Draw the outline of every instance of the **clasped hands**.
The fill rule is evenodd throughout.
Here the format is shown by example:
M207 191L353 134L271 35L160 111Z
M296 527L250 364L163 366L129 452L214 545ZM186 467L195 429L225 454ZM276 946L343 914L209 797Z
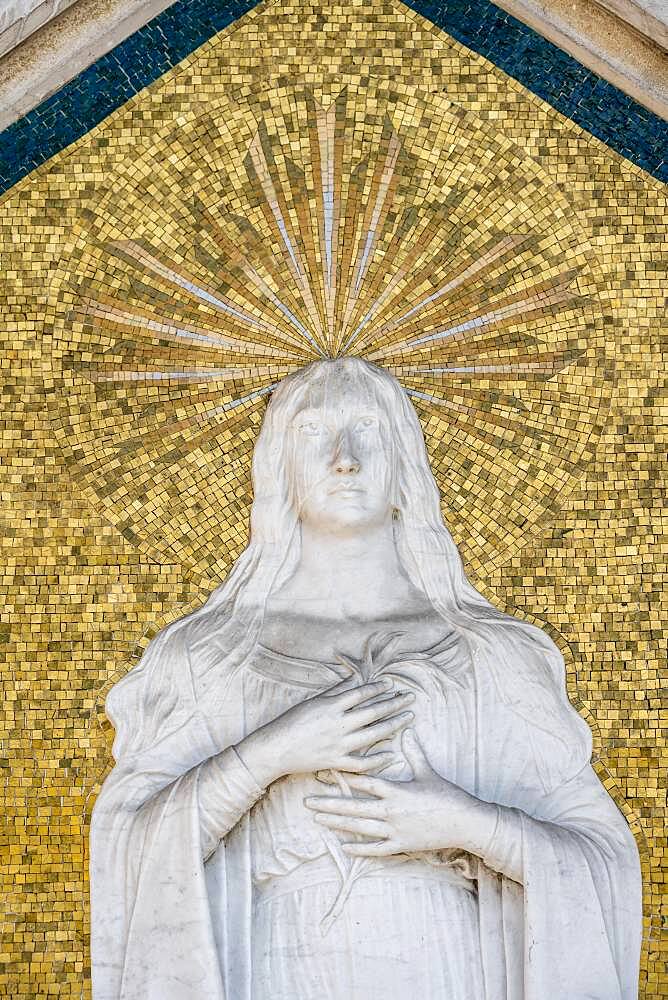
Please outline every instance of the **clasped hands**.
M497 807L478 799L442 777L431 766L410 727L415 717L410 708L415 696L409 692L393 693L393 680L386 678L351 689L344 683L295 706L242 740L235 749L262 788L285 775L333 770L343 772L352 794L310 795L304 804L315 813L315 820L343 837L342 848L352 856L378 856L457 848L481 855L492 837L497 820ZM398 733L402 733L402 751L414 774L411 781L390 781L379 776L383 769L396 761L396 752L373 749ZM364 838L346 842L347 833Z

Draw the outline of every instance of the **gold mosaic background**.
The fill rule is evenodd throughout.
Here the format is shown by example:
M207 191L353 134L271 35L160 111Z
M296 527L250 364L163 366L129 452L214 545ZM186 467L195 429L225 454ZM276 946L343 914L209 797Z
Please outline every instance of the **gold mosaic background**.
M400 4L294 6L279 2L257 8L16 187L0 202L0 246L6 279L3 336L4 492L2 649L8 652L1 738L6 847L2 861L3 937L0 991L14 997L88 997L86 826L94 793L109 766L110 735L102 708L104 692L129 668L154 630L202 600L244 546L250 497L249 461L269 384L318 353L315 343L335 352L374 306L374 316L348 349L389 366L414 393L449 521L474 581L494 602L547 627L566 656L571 696L594 729L599 772L628 817L642 850L646 908L641 997L668 997L668 981L662 977L660 930L666 756L659 718L659 671L665 656L665 553L660 329L664 314L665 188ZM327 237L318 177L333 181L341 238ZM272 190L296 253L291 260L269 209ZM410 319L405 312L448 286ZM278 292L309 340L275 301ZM413 341L446 329L451 333L417 345Z

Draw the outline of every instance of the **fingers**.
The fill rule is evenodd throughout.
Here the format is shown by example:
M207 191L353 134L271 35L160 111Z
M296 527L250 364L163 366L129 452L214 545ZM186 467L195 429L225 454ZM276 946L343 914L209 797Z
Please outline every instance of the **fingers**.
M348 738L348 743L351 750L356 750L366 747L370 747L379 742L388 738L405 727L413 721L415 715L411 712L403 712L394 717L364 728L350 734Z
M347 782L352 775L374 774L379 775L389 768L398 764L404 765L405 761L402 756L393 751L383 751L364 755L350 754L340 759L337 764L338 778L334 771L319 771L315 773L315 777L318 782L330 786L338 784L343 771Z
M385 779L366 775L350 773L352 774L346 774L346 780L350 790L360 792L368 797L383 798L392 784Z
M412 770L414 778L429 776L433 774L431 767L418 740L414 729L406 729L402 735L402 747L404 755Z
M356 706L372 698L388 692L393 689L393 681L389 678L384 678L375 682L371 682L344 692L340 694L341 704L346 710ZM332 693L337 692L334 688Z
M323 697L327 698L340 696L343 693L347 691L351 693L349 688L350 680L350 676L348 676L328 688L323 692L312 695L313 698ZM357 688L353 688L352 691L358 690Z
M390 826L379 820L346 816L337 816L326 813L317 813L314 818L317 822L329 829L366 836L375 840L387 839L391 832Z
M304 799L304 804L309 808L314 810L319 814L336 814L340 818L344 816L351 817L359 817L381 819L384 806L378 798L362 799L343 796L310 796Z
M357 756L357 755L348 755L343 763L342 761L341 770L355 774L363 774L376 772L380 772L396 763L399 758L395 752L391 751L384 751L375 753Z
M366 726L395 715L400 711L409 707L415 701L415 695L409 691L400 695L377 702L372 705L359 707L349 710L348 714L359 727Z
M399 849L395 847L390 839L386 839L368 843L360 842L355 842L343 843L340 845L343 851L350 856L357 857L383 857L390 856L396 853L400 853Z

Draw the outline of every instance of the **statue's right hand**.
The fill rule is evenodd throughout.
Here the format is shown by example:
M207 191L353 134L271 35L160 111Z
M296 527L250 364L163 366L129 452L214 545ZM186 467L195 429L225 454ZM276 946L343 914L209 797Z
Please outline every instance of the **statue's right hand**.
M287 774L312 772L331 769L356 773L366 773L379 770L393 762L396 755L391 752L369 753L369 749L410 725L415 717L409 708L415 696L410 692L392 694L392 681L383 680L341 691L341 685L298 704L242 740L236 747L238 754L259 783L265 786Z

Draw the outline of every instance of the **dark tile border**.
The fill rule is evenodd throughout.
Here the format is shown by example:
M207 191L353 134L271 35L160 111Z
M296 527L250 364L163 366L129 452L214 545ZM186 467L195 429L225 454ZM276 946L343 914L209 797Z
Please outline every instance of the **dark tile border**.
M668 182L668 124L529 28L487 0L408 0L407 5L474 51L481 54L570 119L658 179ZM0 133L0 194L45 161L81 137L132 96L172 68L212 36L256 6L257 0L179 0L21 119Z
M406 5L445 30L454 38L489 60L557 110L629 160L664 182L668 180L668 122L644 107L524 24L487 0L402 0Z

